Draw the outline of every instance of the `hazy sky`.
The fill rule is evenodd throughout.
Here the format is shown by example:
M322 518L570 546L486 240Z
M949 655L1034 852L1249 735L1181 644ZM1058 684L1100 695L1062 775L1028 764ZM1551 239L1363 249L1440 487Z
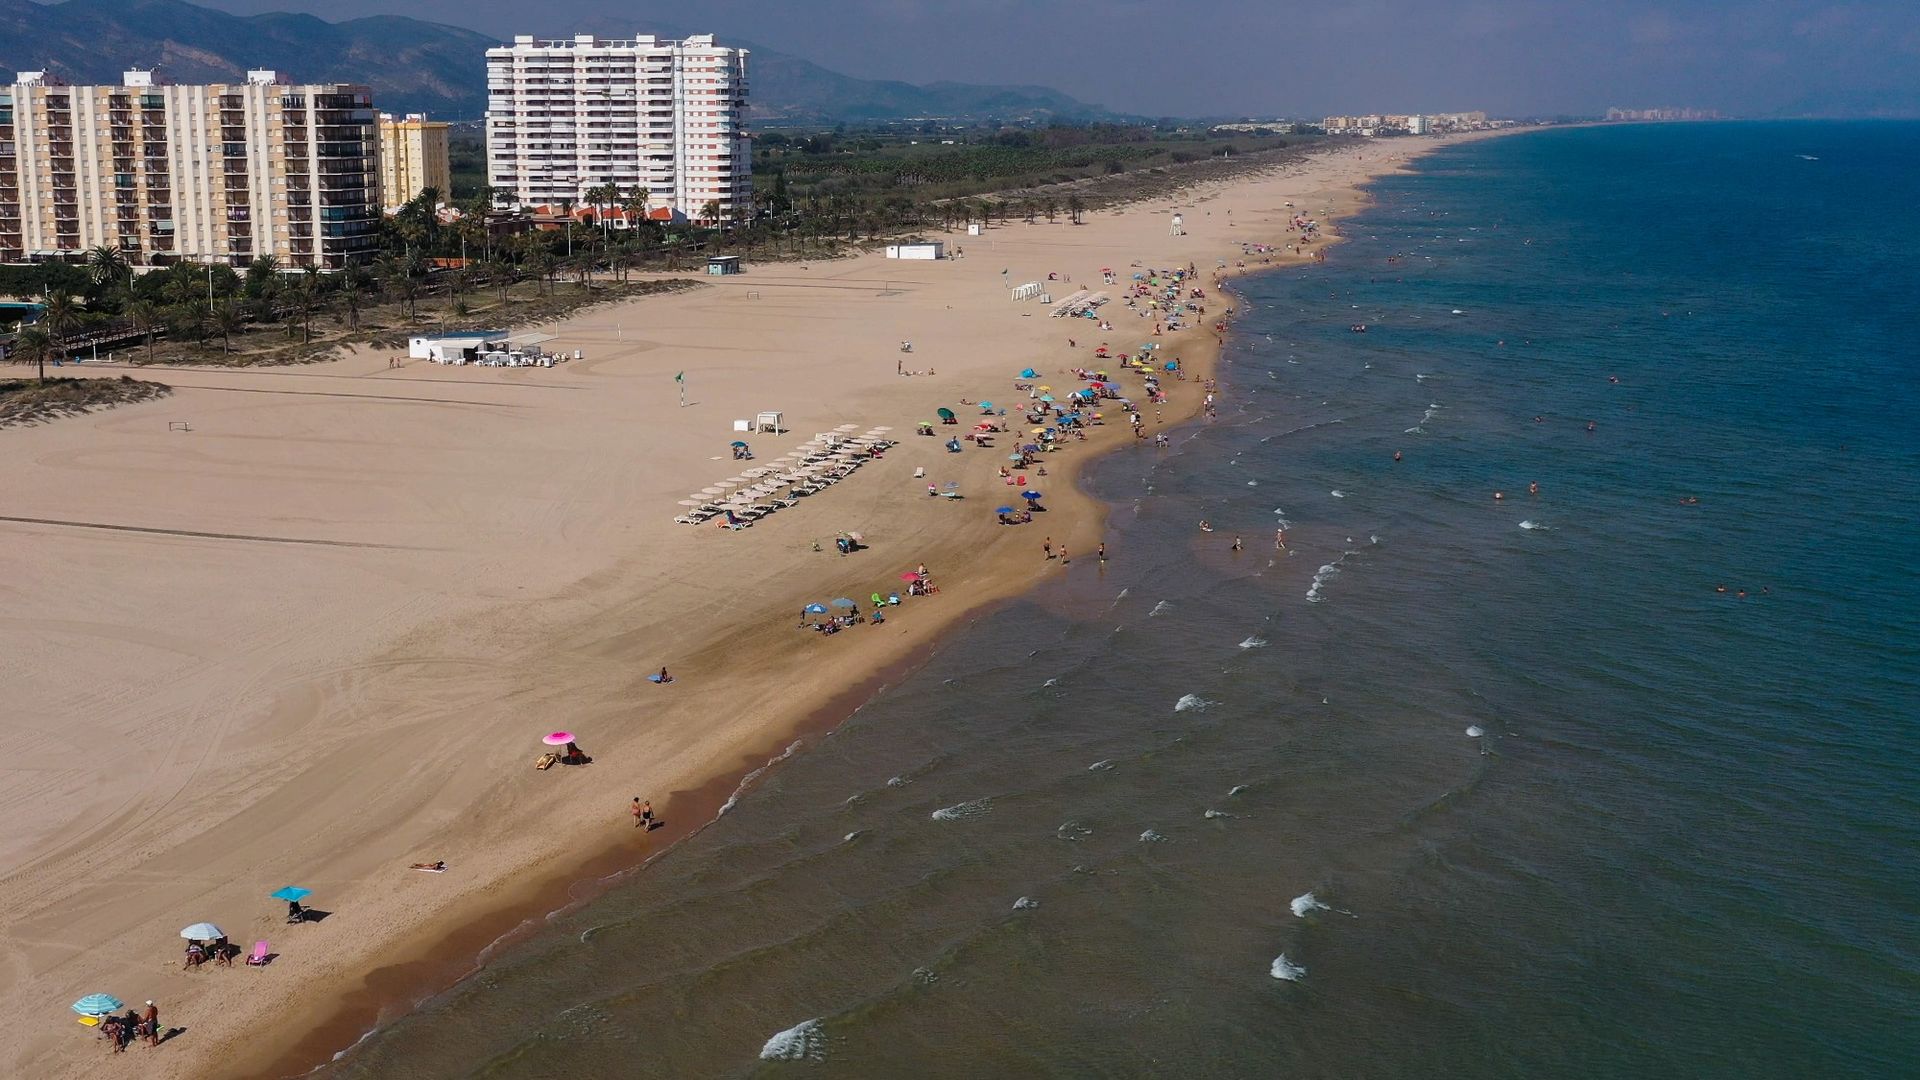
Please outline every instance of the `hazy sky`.
M730 0L670 4L597 0L414 0L400 8L387 0L202 0L231 11L308 10L332 19L399 12L504 36L517 32L564 35L588 17L644 31L653 17L690 31L741 37L862 77L1043 84L1124 111L1148 114L1294 114L1483 108L1502 114L1592 113L1611 105L1693 105L1748 115L1817 112L1920 114L1920 0L1828 3L1781 0L1479 0L1472 2L1401 0L1207 0L1182 3L1160 0Z

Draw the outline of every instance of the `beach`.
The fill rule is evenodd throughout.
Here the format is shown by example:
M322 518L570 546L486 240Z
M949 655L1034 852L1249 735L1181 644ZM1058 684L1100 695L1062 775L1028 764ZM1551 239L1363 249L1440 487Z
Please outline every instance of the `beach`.
M1290 243L1295 214L1330 223L1352 212L1360 184L1443 140L1351 140L1265 173L1087 217L940 237L965 257L924 264L872 255L813 264L750 263L700 288L587 310L541 331L585 357L549 370L390 364L377 352L291 369L170 369L171 398L2 434L8 714L0 723L9 782L0 800L1 1002L21 1021L0 1036L0 1072L61 1078L92 1069L105 1049L76 1028L65 1003L95 991L159 1003L183 1032L156 1050L137 1047L142 1076L271 1075L321 1062L411 995L445 985L528 915L587 892L712 819L743 776L775 759L799 731L833 725L891 675L925 657L945 629L1063 570L1040 553L1044 537L1086 563L1102 537L1102 509L1072 478L1100 450L1129 440L1112 411L1093 439L1046 458L1046 511L1032 525L1000 527L1002 452L944 450L946 431L966 430L964 400L1008 399L1020 369L1065 389L1095 345L1131 353L1152 325L1111 304L1108 334L1008 298L1006 284L1099 289L1101 267L1130 273L1193 264L1208 289L1206 317L1161 344L1189 373L1148 430L1195 416L1212 366L1212 322L1232 301L1211 288L1221 260L1232 273L1245 245ZM900 445L839 484L738 533L672 523L681 499L740 471L727 444L746 439L769 459L826 430L887 428ZM896 589L901 573L924 563L941 587L896 608L885 623L829 637L795 631L795 613L810 602ZM206 919L243 948L265 939L275 960L261 969L183 972L178 929ZM576 735L591 766L534 771L541 735L557 728ZM288 926L268 893L287 884L313 888L307 925ZM735 435L733 421L778 410L789 431ZM635 831L625 807L651 798L665 826ZM914 433L941 406L959 409L935 439ZM925 484L956 482L963 500L927 498ZM866 547L843 558L832 540L856 531ZM410 864L445 861L446 873L412 873ZM657 687L647 674L670 667L674 681Z

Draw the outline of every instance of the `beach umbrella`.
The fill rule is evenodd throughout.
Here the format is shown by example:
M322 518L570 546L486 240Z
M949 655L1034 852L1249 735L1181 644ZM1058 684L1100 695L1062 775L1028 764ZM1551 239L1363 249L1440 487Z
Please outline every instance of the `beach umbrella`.
M996 514L1008 514L1016 512L1014 507L1010 506L1002 506L995 509Z
M95 993L81 998L73 1003L71 1007L72 1011L83 1016L105 1016L113 1014L125 1007L125 1003L109 994Z
M956 416L952 409L943 407L936 409L936 413L941 419L946 420L952 419Z
M1038 376L1036 369L1029 367L1023 369L1018 375L1022 378L1037 378Z
M901 580L909 582L914 582L918 581L922 578L918 573L912 572L905 572L900 575Z
M978 404L984 410L989 410L996 407L992 401L983 401Z
M702 501L698 499L684 499L678 501L678 505L685 507L696 507L702 505Z
M1053 403L1056 399L1050 394L1043 394L1039 399L1040 401L1048 403Z
M1028 490L1021 493L1022 497L1030 501L1037 500L1042 497L1042 493L1034 490Z
M717 495L723 493L725 489L720 485L712 485L701 489L700 494L707 495Z
M806 613L813 614L824 614L828 611L826 607L818 603L809 603L803 609Z
M192 940L214 940L226 937L226 933L213 924L205 922L193 924L182 929L179 934L183 939Z
M1009 455L1009 460L1018 461L1022 460L1023 455L1018 453Z
M574 735L566 731L555 731L544 736L542 740L546 745L562 746L574 741Z
M292 902L298 901L311 894L312 890L303 887L287 886L269 894L270 898Z
M733 440L730 445L735 448L743 448L749 446L746 442L738 440Z
M836 607L851 608L856 606L854 601L848 598L843 598L832 599L831 604Z

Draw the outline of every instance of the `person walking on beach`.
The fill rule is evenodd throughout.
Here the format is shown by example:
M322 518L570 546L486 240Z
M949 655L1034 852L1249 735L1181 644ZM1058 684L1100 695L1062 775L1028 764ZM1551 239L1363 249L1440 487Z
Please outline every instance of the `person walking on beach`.
M653 824L653 811L649 800L644 800L636 796L633 801L630 812L636 819L636 826L651 831Z
M1070 563L1070 558L1067 547L1063 544L1060 550L1060 559L1063 566Z
M158 1011L154 1001L146 1000L142 1021L149 1046L158 1046L160 1042L160 1030L158 1018Z
M1043 552L1047 560L1051 560L1055 557L1052 548L1051 538L1047 537L1043 542Z
M1097 557L1098 561L1103 563L1107 561L1107 553L1105 544L1103 541L1098 544L1097 553Z

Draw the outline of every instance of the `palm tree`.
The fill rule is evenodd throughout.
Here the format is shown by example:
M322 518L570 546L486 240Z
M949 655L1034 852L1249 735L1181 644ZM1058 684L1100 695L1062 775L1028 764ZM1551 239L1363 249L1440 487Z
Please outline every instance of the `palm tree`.
M155 330L164 325L164 315L158 305L148 300L136 300L128 305L125 312L135 329L144 336L148 363L152 363Z
M348 317L349 330L357 330L360 308L363 301L363 294L370 283L370 278L365 269L356 264L347 267L340 277L341 292Z
M702 222L710 227L716 226L720 223L721 215L721 207L718 200L710 200L702 205L700 214Z
M231 300L222 299L211 307L209 314L209 320L212 328L222 336L223 348L223 355L231 355L230 339L231 334L241 328L244 323L242 312Z
M484 262L483 267L490 283L499 289L501 303L505 304L508 299L508 292L513 280L512 266L505 259L495 258Z
M64 340L80 325L81 317L78 307L70 296L63 292L49 294L44 302L41 324L50 339L57 358L64 355Z
M90 280L95 286L111 286L122 285L131 279L131 269L124 255L119 249L106 246L97 246L87 251L86 262Z
M650 190L641 185L635 185L626 198L625 208L630 214L629 224L631 228L647 217L651 196Z
M544 291L546 281L556 264L554 255L543 248L534 248L528 255L525 261L527 268L535 275L540 291Z
M54 341L47 331L37 326L30 326L21 330L15 338L9 357L13 362L37 364L38 379L44 383L46 359L55 353Z

